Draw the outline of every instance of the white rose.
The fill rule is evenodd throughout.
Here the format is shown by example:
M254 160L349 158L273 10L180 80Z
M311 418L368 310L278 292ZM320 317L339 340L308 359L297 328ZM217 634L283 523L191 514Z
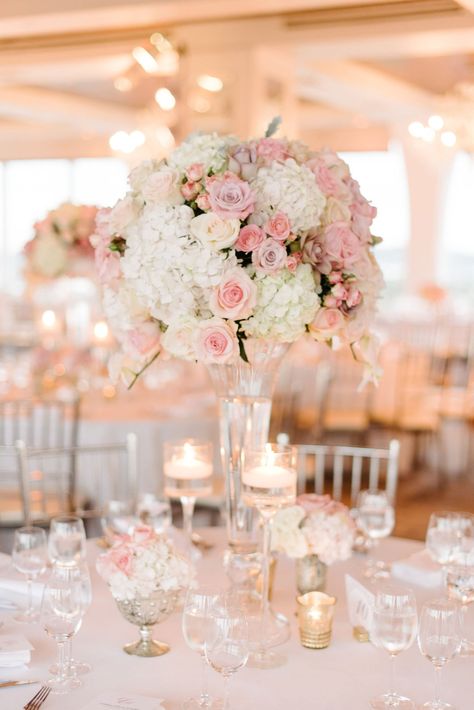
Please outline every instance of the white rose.
M142 190L142 194L147 203L152 202L158 204L178 205L184 203L184 198L180 190L178 170L164 166L160 170L149 175L144 184Z
M218 250L230 247L235 243L239 235L240 227L240 219L234 219L224 220L211 212L197 216L190 221L190 232L192 236L203 244L208 245L214 250Z
M161 343L163 348L171 355L178 358L186 360L195 360L194 347L194 337L198 322L196 319L184 320L171 324L162 336Z
M59 238L52 234L47 234L36 239L34 243L34 248L32 252L32 265L35 272L47 277L55 277L62 273L66 268L67 264L67 247Z
M158 170L163 163L160 161L152 159L154 160L149 160L143 161L134 168L130 173L128 177L128 181L132 189L136 192L138 192L142 190L144 184L150 175Z
M322 216L322 223L324 227L334 222L339 221L349 222L351 218L351 213L349 208L347 205L333 197L327 197L326 206Z
M109 222L111 234L117 233L121 234L126 227L136 218L136 210L133 199L129 194L127 196L119 200L109 213Z

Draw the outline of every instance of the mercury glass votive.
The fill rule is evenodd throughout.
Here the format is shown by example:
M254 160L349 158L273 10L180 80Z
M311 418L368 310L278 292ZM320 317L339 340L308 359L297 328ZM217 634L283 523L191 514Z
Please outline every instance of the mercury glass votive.
M334 609L336 602L336 598L321 592L310 592L297 597L298 609L298 620L301 644L306 648L319 649L325 648L329 645L331 638Z

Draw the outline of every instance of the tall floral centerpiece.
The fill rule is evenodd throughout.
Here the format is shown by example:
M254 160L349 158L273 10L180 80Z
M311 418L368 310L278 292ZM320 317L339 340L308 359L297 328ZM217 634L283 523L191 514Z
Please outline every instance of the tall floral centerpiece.
M288 346L308 331L316 340L332 343L337 338L352 345L355 356L366 364L368 377L374 373L373 348L369 332L382 282L381 272L371 250L378 240L369 232L376 210L363 197L346 164L332 151L313 152L301 142L272 138L273 124L264 138L244 142L233 136L193 134L164 160L143 162L129 175L130 191L112 209L99 212L97 234L93 237L98 268L104 288L104 308L123 350L112 361L112 370L131 384L161 352L207 364L220 401L221 438L227 486L228 533L230 545L240 551L255 549L251 511L243 503L241 493L242 452L246 447L257 448L267 442L272 392L277 367Z
M45 218L34 225L34 237L25 245L26 273L27 277L39 277L45 279L51 279L66 275L83 275L90 276L93 270L94 249L90 242L90 237L95 231L95 221L98 209L93 206L64 203L47 214Z

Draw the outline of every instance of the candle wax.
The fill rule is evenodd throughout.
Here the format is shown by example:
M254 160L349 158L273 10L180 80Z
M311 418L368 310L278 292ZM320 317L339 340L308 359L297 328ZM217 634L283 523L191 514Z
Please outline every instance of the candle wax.
M265 488L269 489L276 488L285 488L295 485L295 473L291 470L278 466L258 466L243 473L242 480L245 485L260 488Z

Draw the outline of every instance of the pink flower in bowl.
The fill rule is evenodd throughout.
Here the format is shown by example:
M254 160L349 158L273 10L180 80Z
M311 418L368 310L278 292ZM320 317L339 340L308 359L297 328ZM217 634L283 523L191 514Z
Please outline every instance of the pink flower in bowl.
M278 211L268 220L264 226L264 230L268 235L272 237L277 241L283 243L288 239L291 230L289 221L287 216L283 211Z
M349 269L359 258L362 248L362 246L356 234L351 230L350 225L346 222L339 221L333 223L326 228L324 232L324 246L327 254L332 263L342 268Z
M224 274L219 285L213 292L210 297L209 304L210 308L214 315L224 318L238 320L247 318L251 315L256 304L257 291L256 286L246 272L241 267L237 266Z
M256 269L265 273L273 273L281 269L286 265L287 255L286 248L279 242L268 237L256 250L252 252L252 263L255 265Z
M234 247L238 251L242 251L246 253L252 252L260 246L265 239L265 235L262 229L256 225L250 224L243 227L240 231L238 239Z
M235 359L238 354L238 344L234 329L231 324L218 317L201 321L198 325L195 336L195 350L197 359L204 364L225 364L230 362Z
M233 173L227 172L222 177L207 181L206 186L208 187L209 201L212 209L217 215L223 219L236 219L244 220L253 211L255 202L255 197L250 187L249 183L241 179Z

